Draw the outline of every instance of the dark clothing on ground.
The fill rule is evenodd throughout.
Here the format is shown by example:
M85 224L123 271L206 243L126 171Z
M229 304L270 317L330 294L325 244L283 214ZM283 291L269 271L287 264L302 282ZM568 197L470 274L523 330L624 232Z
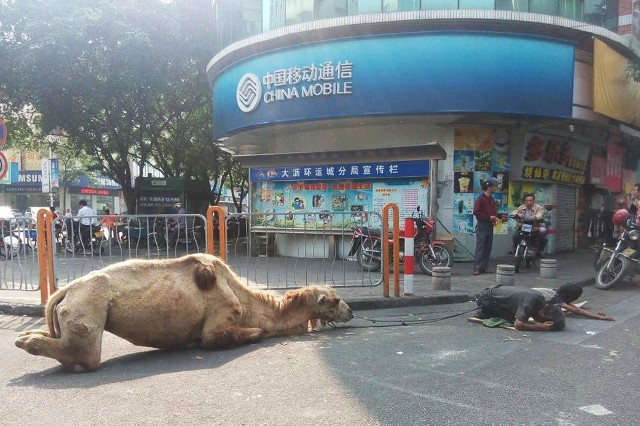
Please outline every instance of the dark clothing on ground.
M516 319L525 322L544 307L546 303L545 298L540 292L530 289L507 286L497 286L492 288L484 289L477 301L480 310L475 316L482 319L497 317L502 318L513 323Z

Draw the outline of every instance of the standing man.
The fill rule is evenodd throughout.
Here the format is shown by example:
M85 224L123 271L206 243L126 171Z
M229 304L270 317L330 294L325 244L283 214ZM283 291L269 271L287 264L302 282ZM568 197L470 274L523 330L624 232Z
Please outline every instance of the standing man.
M84 246L91 242L91 237L92 225L97 221L96 216L96 212L91 208L87 205L87 201L82 198L79 202L79 208L77 216L74 220L79 223L80 238Z
M474 268L473 275L477 275L491 272L488 267L493 241L493 228L497 221L497 204L493 195L501 181L493 177L481 181L481 188L483 192L476 200L474 206L473 213L477 220L476 231L476 247L474 259Z
M632 191L633 202L631 204L630 213L635 216L635 224L640 227L640 208L637 207L640 203L640 183L636 183Z

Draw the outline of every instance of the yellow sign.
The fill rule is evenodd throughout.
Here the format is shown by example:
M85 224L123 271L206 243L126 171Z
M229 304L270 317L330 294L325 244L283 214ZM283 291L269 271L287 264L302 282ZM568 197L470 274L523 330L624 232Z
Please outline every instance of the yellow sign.
M629 60L599 40L594 39L594 111L623 122L640 127L640 110L637 106L640 102L640 83L635 82L632 78L627 77L626 72Z

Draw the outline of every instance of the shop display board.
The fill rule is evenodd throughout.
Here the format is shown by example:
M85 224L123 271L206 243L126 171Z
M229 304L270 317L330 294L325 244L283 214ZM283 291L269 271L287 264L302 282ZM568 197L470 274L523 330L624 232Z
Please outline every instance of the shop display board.
M455 234L470 234L474 233L476 222L473 212L474 201L482 192L479 182L490 177L495 177L501 182L493 196L498 204L499 222L494 228L494 234L504 234L508 233L509 175L510 163L509 148L510 134L505 130L462 128L455 131L454 143L453 218L453 230Z
M371 212L381 213L383 206L388 203L398 204L400 220L415 214L418 206L426 215L429 202L429 166L427 161L404 162L363 164L263 169L252 168L250 174L252 179L251 210L254 215L254 225L272 228L303 228L341 231L362 224L373 227L381 227L380 216ZM406 176L418 173L423 176Z

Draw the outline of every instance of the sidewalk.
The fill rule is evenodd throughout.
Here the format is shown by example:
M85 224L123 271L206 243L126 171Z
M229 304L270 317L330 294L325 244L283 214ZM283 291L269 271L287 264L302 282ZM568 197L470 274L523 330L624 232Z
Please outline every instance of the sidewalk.
M476 295L485 288L496 284L496 264L511 264L514 258L510 257L492 258L490 268L494 273L472 276L472 263L454 263L452 268L451 291L433 291L430 277L424 275L417 269L413 295L404 296L402 272L400 276L400 297L394 297L393 274L390 283L390 298L383 297L383 286L369 287L338 287L337 292L355 311L396 307L459 303L474 300ZM530 270L525 267L515 277L515 286L526 287L545 287L556 288L565 282L574 282L584 286L593 284L596 273L592 265L594 257L591 249L546 256L557 260L557 279L541 279L538 270ZM43 307L40 303L40 292L34 291L0 290L0 314L10 315L43 316Z

